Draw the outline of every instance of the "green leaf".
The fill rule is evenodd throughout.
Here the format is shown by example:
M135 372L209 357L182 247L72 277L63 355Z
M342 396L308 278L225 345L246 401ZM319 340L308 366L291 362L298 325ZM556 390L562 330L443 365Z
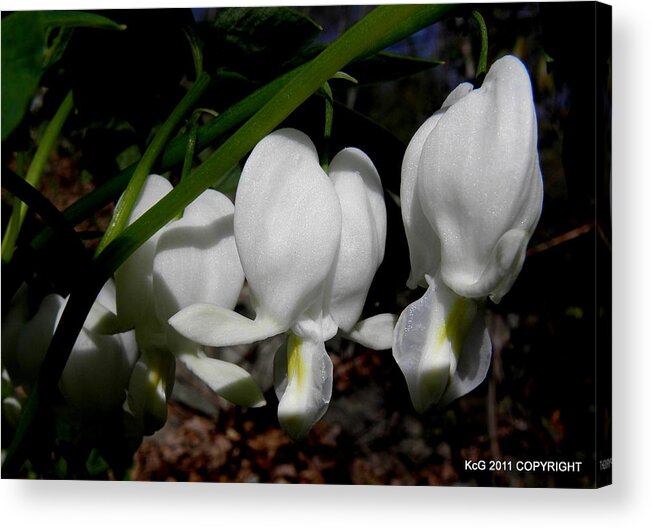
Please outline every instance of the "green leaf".
M42 15L45 27L84 27L121 30L126 29L126 26L116 22L98 14L80 11L47 11L41 13Z
M110 464L105 460L97 449L93 448L90 452L86 461L85 466L88 473L90 477L96 477L105 475L111 468Z
M49 65L53 62L52 58L60 57L68 41L69 35L65 34L65 38L56 40L55 45L56 49L47 54L47 30L57 27L89 27L115 29L120 29L124 27L100 15L75 11L58 11L46 12L32 11L30 12L16 12L2 19L2 49L1 54L2 80L1 84L2 118L2 140L5 140L21 121L38 86L44 69L44 60Z
M2 131L2 140L6 139L9 135L19 124L38 86L42 71L42 62L45 49L45 29L42 13L36 12L16 12L2 19L1 56L1 66L2 70L1 91L2 115L1 121Z
M212 51L219 67L243 72L248 78L263 79L280 72L280 66L290 61L317 37L322 28L308 17L288 7L266 7L244 8L235 7L220 10L213 22L208 40L211 46L206 46L206 54Z
M443 63L442 61L431 60L418 58L385 52L381 52L365 60L349 65L346 69L346 73L355 78L360 86L374 84L396 80L426 71ZM346 88L350 86L341 83L335 84L332 87L342 87Z

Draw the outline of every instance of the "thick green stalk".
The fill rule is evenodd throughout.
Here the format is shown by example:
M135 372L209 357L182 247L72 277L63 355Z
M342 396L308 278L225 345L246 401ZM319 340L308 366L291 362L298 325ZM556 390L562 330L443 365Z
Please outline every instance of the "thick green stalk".
M115 210L111 221L96 251L99 253L117 236L122 232L128 223L129 217L147 177L151 174L152 167L162 152L169 138L176 128L181 120L198 100L208 86L210 76L204 72L200 74L192 87L185 95L158 131L139 162L123 195Z
M55 145L63 126L73 107L73 98L71 90L61 104L53 118L47 126L25 178L26 182L34 187L38 187L48 159ZM2 243L2 260L5 264L10 261L14 252L17 239L28 209L24 202L16 201Z

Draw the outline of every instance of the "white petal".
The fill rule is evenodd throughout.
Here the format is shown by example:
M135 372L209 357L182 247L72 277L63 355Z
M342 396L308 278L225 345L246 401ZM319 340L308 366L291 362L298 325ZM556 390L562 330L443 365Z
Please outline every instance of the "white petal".
M16 430L22 416L22 406L19 400L14 397L7 397L2 400L2 416L3 424L6 423L11 429Z
M261 319L251 320L237 313L215 305L205 304L194 304L182 310L169 319L169 324L181 335L197 343L204 345L218 347L252 343L280 333L286 330L275 322L268 319Z
M356 342L368 348L376 350L383 350L392 348L394 331L398 318L396 314L384 313L366 319L358 322L346 336L351 340Z
M526 254L527 246L531 233L520 229L512 229L504 234L498 241L489 259L485 270L477 281L469 285L459 284L460 293L472 297L481 297L488 291L493 302L499 303L503 295L507 293L521 270Z
M20 373L19 378L29 382L35 382L41 364L44 358L53 336L61 314L66 303L62 297L56 294L49 294L43 300L35 316L25 324L19 336L17 343L18 364Z
M167 419L167 400L171 395L174 382L175 370L175 360L171 353L164 348L151 348L145 350L133 369L128 388L127 400L124 407L128 414L125 418L125 431L127 437L138 437L152 434L163 426Z
M407 283L408 287L414 289L419 285L426 286L425 275L435 273L438 268L440 260L440 242L423 211L417 193L418 169L425 141L440 119L442 112L438 112L423 123L411 140L406 150L402 165L400 195L401 211L410 254L411 272Z
M323 301L318 297L311 306L300 315L292 328L292 332L298 336L307 340L318 341L325 341L332 338L336 335L338 328L336 321L328 314L324 317L323 310Z
M291 334L288 340L287 347L281 347L276 355L274 369L276 376L278 394L278 387L285 387L279 395L278 418L283 429L294 439L303 439L312 427L326 413L331 396L333 366L322 341L313 341Z
M316 148L305 134L293 129L283 129L266 136L253 150L243 169L237 192L235 207L235 236L243 268L255 299L257 314L274 320L285 329L289 328L297 318L320 294L328 277L338 249L341 230L341 213L338 198L330 181L319 165Z
M162 230L159 230L130 256L115 273L117 314L121 322L121 328L131 328L136 327L140 339L142 335L151 332L162 331L156 317L153 295L153 262L156 246ZM145 182L129 220L131 224L154 205L172 189L172 185L166 179L156 175L150 175Z
M183 217L168 225L159 236L153 263L153 279L156 313L161 321L165 321L181 309L196 303L209 303L231 309L236 305L244 280L244 274L239 260L233 232L233 204L224 195L212 189L203 193L185 209Z
M2 308L6 309L2 319L1 345L2 357L2 366L6 368L11 378L16 384L20 384L21 370L19 366L18 341L22 330L29 317L28 292L27 284L23 283L11 300L8 306Z
M483 310L479 310L470 328L457 362L456 369L444 394L439 403L439 407L444 406L456 399L474 390L485 378L490 366L492 351L490 336L485 324Z
M383 259L386 234L386 211L380 178L370 159L361 150L349 148L341 151L334 158L330 166L330 175L339 198L342 214L342 229L340 246L335 265L329 308L331 314L344 331L350 331L358 320L363 308L368 291L376 271Z
M332 159L329 169L329 174L342 205L342 215L346 214L346 204L355 204L364 208L372 218L373 231L376 238L376 245L379 249L378 258L379 262L383 261L387 229L386 210L383 188L380 177L371 159L362 151L356 148L346 148L341 151ZM351 213L350 216L342 218L342 229L349 226L343 225L356 219L367 220ZM357 182L350 182L349 179L356 175L361 180L363 193L358 188ZM357 195L352 197L346 194L347 189Z
M249 407L259 407L267 404L260 389L249 373L242 368L234 364L216 359L210 358L202 354L193 355L189 354L183 354L178 357L189 370L207 384L213 391L234 404Z
M92 306L85 321L84 326L89 331L99 334L115 334L123 332L128 329L123 328L123 323L114 312L107 308L101 303L95 302Z
M100 291L95 302L95 303L100 304L109 311L115 313L117 312L116 297L116 288L115 281L110 278L106 282Z
M424 122L412 138L407 148L402 164L400 198L402 216L410 252L411 272L407 285L412 289L419 285L426 286L425 274L434 275L438 269L440 258L440 243L424 213L418 195L417 187L418 169L424 144L446 109L461 99L472 90L472 85L468 83L462 83L453 90L443 104L440 110Z
M542 185L537 155L537 125L529 77L522 63L514 57L503 57L492 66L481 88L473 91L448 108L425 141L418 171L417 190L420 194L423 211L441 241L441 267L443 280L461 296L476 282L476 297L484 297L494 292L487 287L480 287L482 273L489 273L490 257L500 238L508 231L516 228L531 233L540 214Z
M61 376L59 387L65 400L83 413L95 415L112 412L120 408L125 399L127 387L133 366L131 362L133 356L123 349L123 341L116 336L102 335L95 335L82 328Z
M85 413L106 413L119 408L124 398L127 385L136 357L136 347L132 335L98 335L84 327L79 333L63 371L59 384L61 392L68 403ZM27 381L34 381L47 351L67 301L57 294L52 294L45 297L33 319L26 323L19 337L18 349L21 371Z
M419 412L423 412L432 406L441 403L457 369L457 359L463 350L472 330L478 325L483 323L483 312L475 301L458 296L448 288L438 279L430 280L430 285L424 296L407 307L401 315L396 326L394 338L393 354L406 379L414 408ZM480 323L474 323L477 318L481 319ZM470 354L470 362L474 356Z
M474 87L471 83L466 82L458 85L447 97L444 101L441 107L441 110L445 109L455 104L472 91Z

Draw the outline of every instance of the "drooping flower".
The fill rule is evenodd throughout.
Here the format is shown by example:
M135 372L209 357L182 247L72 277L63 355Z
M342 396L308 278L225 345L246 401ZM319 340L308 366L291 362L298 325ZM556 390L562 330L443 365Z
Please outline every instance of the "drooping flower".
M103 314L115 312L115 289L113 281L108 281L102 289L76 340L59 381L59 388L65 400L85 417L98 417L120 410L125 398L128 382L137 357L137 349L133 332L110 335L103 334ZM28 385L35 383L40 368L67 302L63 297L57 294L50 294L43 299L35 315L23 324L16 337L14 377ZM12 354L11 350L3 350L3 354Z
M369 344L388 348L394 321L387 316L364 325L358 322L372 279L383 257L386 232L386 215L379 177L370 159L358 149L345 149L332 160L329 178L321 167L315 147L306 135L294 129L282 129L271 134L258 143L245 164L238 187L235 206L235 238L256 313L254 320L214 305L198 304L181 311L170 319L170 324L183 335L204 345L221 346L249 343L284 332L288 333L287 344L277 352L275 360L275 381L279 404L278 412L280 423L293 438L302 438L327 409L332 391L332 364L323 343L334 336L339 328L348 335L359 336Z
M151 431L161 426L166 417L166 400L172 392L175 357L219 395L239 405L256 406L265 404L262 393L249 374L239 366L206 356L202 347L182 337L168 325L167 319L178 310L197 302L210 302L226 308L233 308L237 301L244 277L233 236L233 204L222 193L208 189L186 208L181 218L170 222L134 252L116 272L117 298L117 312L121 327L135 329L141 356L135 369L129 391L129 408L138 423L145 423L144 431ZM131 224L170 191L172 185L161 176L151 175L147 179L129 219Z
M424 297L406 308L395 327L394 355L407 380L413 404L421 412L435 404L443 405L475 388L484 379L490 363L491 344L483 319L486 296L497 303L508 292L522 267L527 245L541 213L543 188L537 150L537 125L530 81L524 65L515 57L507 56L495 62L488 73L481 88L474 90L468 82L458 86L445 101L441 109L425 122L410 142L403 161L401 193L402 214L409 245L412 268L408 286L424 285L429 289Z

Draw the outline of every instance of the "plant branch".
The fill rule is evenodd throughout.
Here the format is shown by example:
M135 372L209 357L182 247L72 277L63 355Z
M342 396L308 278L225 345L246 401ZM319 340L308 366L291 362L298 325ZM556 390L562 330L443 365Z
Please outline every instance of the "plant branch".
M53 118L47 126L41 141L24 180L33 187L38 187L44 171L46 163L53 149L60 134L62 127L73 108L73 99L71 90L64 99ZM8 263L13 256L17 240L28 209L27 205L20 201L15 201L13 210L1 245L2 263Z

